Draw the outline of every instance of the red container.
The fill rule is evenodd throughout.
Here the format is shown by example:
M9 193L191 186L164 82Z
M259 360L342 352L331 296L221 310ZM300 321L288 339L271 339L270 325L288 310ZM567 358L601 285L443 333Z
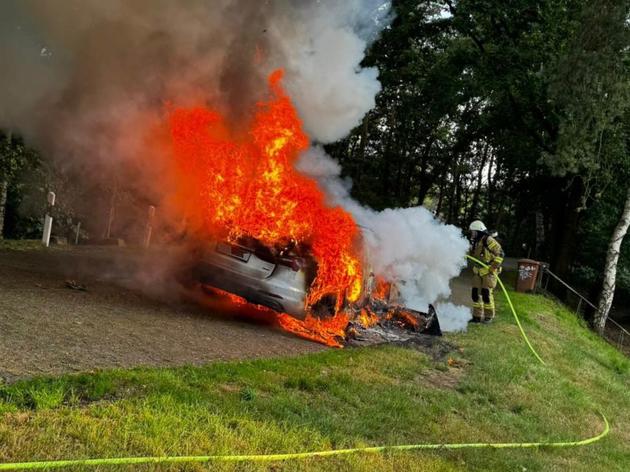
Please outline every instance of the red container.
M516 292L530 292L534 290L536 286L536 282L538 277L538 273L540 269L541 263L537 261L529 259L518 260L518 275L516 283Z

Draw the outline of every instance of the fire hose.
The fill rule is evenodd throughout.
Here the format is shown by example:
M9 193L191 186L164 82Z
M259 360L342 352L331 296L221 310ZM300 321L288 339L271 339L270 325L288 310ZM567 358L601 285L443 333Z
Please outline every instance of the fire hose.
M545 363L536 351L529 340L522 326L519 318L514 307L507 291L501 279L497 275L497 281L502 291L505 296L511 311L522 336L530 350L541 364L545 365ZM478 259L472 256L466 255L467 258L485 268L489 268L489 266Z
M610 425L604 414L600 413L604 428L599 434L582 440L550 442L476 443L439 443L367 447L277 454L214 455L184 456L158 456L85 459L0 463L0 470L24 470L47 469L77 466L87 467L91 466L118 465L158 464L225 462L239 463L244 462L270 462L323 457L339 456L358 453L379 453L397 451L428 450L486 449L516 449L549 447L550 448L562 448L584 446L597 442L609 434L610 430ZM522 336L530 350L541 364L546 365L530 342L523 328L507 291L501 279L497 275L497 281L501 288ZM471 256L467 256L470 260L487 268L486 264Z
M604 430L596 436L578 441L551 442L507 443L487 443L423 444L367 447L282 454L221 455L198 456L130 457L76 460L65 460L0 464L0 470L27 470L76 466L122 465L187 463L224 462L267 462L320 457L326 457L352 454L361 452L374 453L428 449L435 450L474 449L488 448L493 449L553 447L557 448L582 446L594 443L607 435L610 430L609 424L605 416L600 413L604 424Z

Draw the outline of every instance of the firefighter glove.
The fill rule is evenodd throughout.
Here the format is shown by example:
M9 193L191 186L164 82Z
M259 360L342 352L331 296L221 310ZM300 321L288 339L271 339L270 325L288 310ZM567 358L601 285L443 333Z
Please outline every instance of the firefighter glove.
M482 277L486 276L490 273L490 269L485 267L481 267L483 268L478 269L478 275Z

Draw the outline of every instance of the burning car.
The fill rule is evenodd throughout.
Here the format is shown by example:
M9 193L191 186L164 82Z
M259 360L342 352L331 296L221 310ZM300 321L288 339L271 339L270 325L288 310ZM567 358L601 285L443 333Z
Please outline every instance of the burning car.
M302 336L333 346L341 346L350 334L349 329L369 328L381 324L422 332L437 326L437 316L408 310L388 297L377 296L373 290L375 278L364 261L364 249L360 243L362 232L352 215L345 209L330 202L315 179L298 171L295 166L297 159L310 145L294 106L281 86L282 70L277 70L269 76L269 99L259 103L248 122L234 126L218 111L204 106L172 109L169 115L169 126L173 164L172 174L178 190L172 199L177 206L177 214L186 217L186 231L196 235L189 276L201 286L227 292L231 300L255 305L274 312L282 328Z
M361 297L351 302L346 299L340 301L332 294L321 298L314 305L309 306L309 289L316 277L317 263L305 248L297 246L274 250L250 238L241 238L238 242L214 241L196 247L192 252L193 263L189 268L192 280L200 284L207 292L217 294L227 293L259 307L270 309L278 314L280 323L286 329L304 337L331 345L340 345L350 340L359 345L367 340L399 339L401 334L391 334L396 331L441 335L437 314L432 306L424 313L404 307L400 302L395 286L377 278L370 271L362 282Z

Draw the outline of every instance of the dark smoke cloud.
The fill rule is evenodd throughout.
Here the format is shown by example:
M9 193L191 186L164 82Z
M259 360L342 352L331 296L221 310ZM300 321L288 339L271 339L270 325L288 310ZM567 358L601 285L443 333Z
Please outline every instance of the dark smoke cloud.
M131 134L134 128L120 129L123 123L133 126L133 118L146 119L145 113L154 115L162 112L164 101L209 101L237 115L257 98L261 71L252 61L256 45L266 47L263 35L267 18L263 2L192 1L178 2L163 0L108 1L82 0L10 0L1 4L3 22L1 55L3 70L7 71L0 84L0 125L16 128L55 154L88 152L112 160L131 149L125 134Z
M387 22L389 11L388 2L372 0L331 1L171 0L4 0L0 5L0 57L3 73L0 79L0 126L16 128L35 139L54 134L56 141L71 128L77 129L77 136L70 136L70 144L78 144L87 133L90 139L101 133L119 135L117 120L131 114L146 111L160 111L164 101L185 102L205 101L224 108L224 112L240 117L264 91L263 78L274 67L286 67L288 84L316 139L325 140L328 132L320 133L317 124L320 114L335 119L329 108L350 108L356 122L367 111L380 87L374 70L363 70L358 66L367 44ZM337 134L346 133L355 122L336 124ZM57 128L54 133L45 131L52 125Z
M0 10L0 128L16 131L54 160L61 171L73 173L76 179L101 185L102 181L120 180L155 199L166 191L162 180L165 158L147 139L147 131L164 122L166 102L182 106L206 103L218 108L235 123L244 122L254 104L266 94L265 77L276 67L286 68L286 86L294 100L308 132L318 142L330 142L345 136L374 104L374 98L380 89L376 70L359 68L366 46L389 21L389 2L381 0L314 1L264 0L2 0Z

